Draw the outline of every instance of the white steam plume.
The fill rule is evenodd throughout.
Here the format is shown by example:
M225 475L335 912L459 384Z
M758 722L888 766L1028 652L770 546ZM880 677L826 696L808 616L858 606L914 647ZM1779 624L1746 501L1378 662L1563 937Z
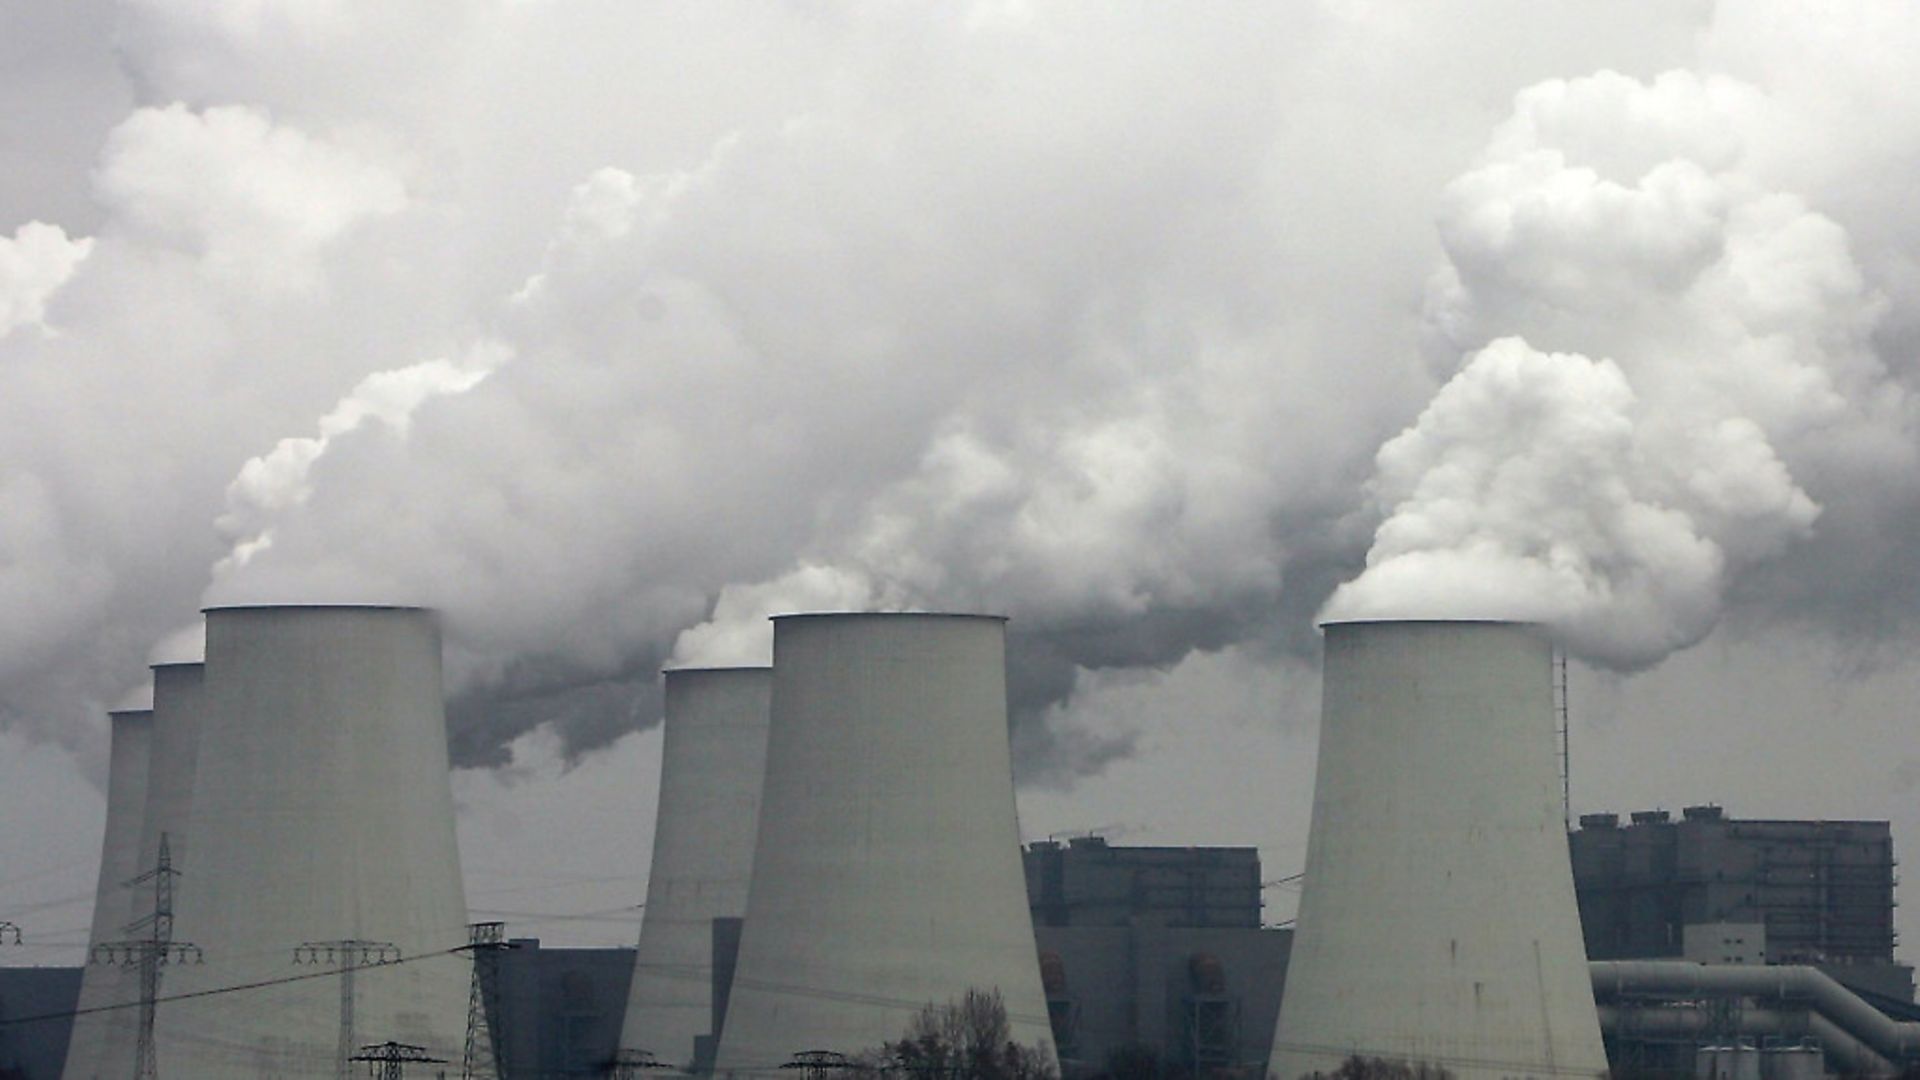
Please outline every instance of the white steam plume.
M1841 227L1745 170L1747 130L1766 121L1763 94L1733 81L1673 71L1648 83L1611 73L1528 89L1480 164L1449 187L1440 222L1449 262L1432 284L1428 308L1438 352L1468 349L1468 359L1411 427L1381 448L1369 496L1383 517L1362 574L1331 597L1326 617L1525 618L1554 625L1578 654L1615 667L1641 667L1703 638L1720 618L1729 588L1745 573L1814 534L1827 492L1898 490L1913 464L1912 399L1875 353L1873 336L1886 303L1863 279Z
M1376 570L1416 578L1422 604L1456 600L1407 569L1465 552L1546 581L1527 610L1582 629L1591 655L1632 665L1695 637L1724 611L1870 622L1898 640L1920 564L1908 392L1920 350L1920 215L1900 193L1920 141L1920 93L1894 76L1920 39L1891 6L1713 8L1629 0L1585 13L1503 0L1467 12L1311 3L1216 12L986 3L950 6L550 3L128 0L113 35L135 102L66 178L91 193L94 217L69 221L12 200L22 174L0 175L0 284L11 329L0 342L0 720L66 742L100 738L95 712L140 679L151 648L205 600L405 599L445 609L459 759L492 763L518 734L545 724L583 753L652 718L658 664L763 656L766 614L806 605L1007 611L1025 765L1073 772L1125 749L1071 706L1092 672L1160 669L1197 650L1310 648L1312 613L1361 565L1377 522ZM1506 124L1486 106L1531 86ZM1816 45L1829 59L1812 79L1796 57Z
M0 234L0 339L23 327L34 326L46 331L45 310L48 300L75 271L91 249L91 238L70 238L57 226L35 221L21 225L11 239Z

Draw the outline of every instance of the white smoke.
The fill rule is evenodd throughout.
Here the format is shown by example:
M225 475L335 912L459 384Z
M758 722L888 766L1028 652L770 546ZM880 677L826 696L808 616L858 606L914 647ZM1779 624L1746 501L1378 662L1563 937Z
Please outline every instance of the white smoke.
M577 754L645 720L659 663L764 660L768 613L841 605L1008 612L1024 753L1078 770L1125 750L1070 706L1094 673L1161 670L1196 652L1310 648L1312 614L1374 547L1373 569L1340 600L1545 617L1577 630L1590 655L1633 665L1698 637L1729 605L1814 612L1790 584L1851 573L1850 611L1897 611L1867 589L1920 564L1902 515L1917 514L1906 386L1920 329L1919 217L1899 195L1920 126L1873 120L1914 115L1898 19L1834 17L1835 46L1791 10L1622 3L1588 19L1518 2L1460 14L1330 3L1192 12L986 3L944 7L570 3L125 0L114 35L135 102L68 171L98 216L44 227L1 195L0 312L0 718L70 742L201 602L387 599L444 609L462 761L493 762L527 729L547 724ZM1813 80L1793 58L1796 39L1863 62Z
M394 435L405 438L413 412L430 398L468 391L508 358L502 348L483 342L459 363L442 358L368 376L319 421L318 436L283 439L271 452L248 461L227 491L228 510L216 521L217 530L232 546L232 553L213 568L216 581L239 572L251 558L273 545L272 523L277 516L289 513L312 497L312 470L334 440L370 422L385 425ZM388 596L389 603L402 598Z
M275 125L262 109L225 105L198 112L177 105L139 110L113 132L94 182L100 198L117 212L115 220L155 247L179 251L199 260L208 275L260 288L303 288L318 284L314 257L362 221L399 212L406 204L405 186L393 172L349 149L335 146L289 126Z
M21 225L11 239L0 234L0 339L23 327L32 325L45 331L45 310L48 300L75 271L91 250L91 238L70 238L57 226L35 221Z
M1638 668L1703 638L1720 618L1728 591L1741 575L1813 535L1827 492L1899 490L1915 462L1912 399L1875 352L1874 334L1887 302L1863 278L1840 226L1746 169L1747 130L1768 120L1762 93L1733 81L1673 71L1647 83L1607 72L1526 90L1479 165L1450 185L1439 225L1449 260L1432 285L1427 305L1438 351L1467 350L1468 359L1411 427L1380 450L1369 496L1383 517L1363 574L1332 597L1328 618L1399 616L1525 618L1553 624L1581 656L1614 666Z

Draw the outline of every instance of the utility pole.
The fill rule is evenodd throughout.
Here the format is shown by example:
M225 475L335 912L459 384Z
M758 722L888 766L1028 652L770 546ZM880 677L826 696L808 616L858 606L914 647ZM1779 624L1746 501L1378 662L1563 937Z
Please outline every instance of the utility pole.
M641 1080L646 1070L665 1069L671 1066L657 1060L652 1052L642 1049L622 1049L617 1051L614 1057L605 1068L605 1075L613 1080Z
M462 1080L504 1080L504 1071L500 1066L497 1040L492 1025L499 1018L498 973L501 954L513 947L504 939L504 922L482 922L469 925L469 942L466 948L471 952L472 968L465 1048L462 1065Z
M154 1032L162 967L171 962L203 962L202 952L195 944L173 942L173 878L181 873L172 867L168 833L161 832L156 867L126 882L132 889L150 882L155 886L153 911L126 927L130 939L96 945L90 959L97 963L138 963L140 983L140 1011L136 1050L136 1080L154 1080L157 1074Z
M362 967L394 963L400 959L400 951L394 943L351 939L306 942L294 949L294 964L337 964L340 969L339 1033L336 1057L336 1080L349 1080L352 1074L352 1061L357 1059L354 1055L354 1012L356 971Z
M360 1052L351 1056L348 1061L362 1061L375 1064L380 1067L372 1072L380 1080L404 1080L406 1063L445 1063L446 1059L431 1057L423 1047L390 1041L384 1043L367 1045L360 1048Z

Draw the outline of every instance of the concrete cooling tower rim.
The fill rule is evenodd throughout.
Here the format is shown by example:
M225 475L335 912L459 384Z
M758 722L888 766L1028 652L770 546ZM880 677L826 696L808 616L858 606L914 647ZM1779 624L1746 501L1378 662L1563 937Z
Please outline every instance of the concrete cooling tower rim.
M238 603L207 606L200 609L202 614L222 612L270 611L357 610L434 612L434 609L419 605L364 603Z
M843 611L839 612L798 612L770 615L769 619L776 622L789 620L866 618L879 619L938 619L989 620L1005 623L1010 621L1010 616L986 613L946 612L897 612Z
M205 666L204 661L170 661L148 665L150 670L157 671L184 668L201 668Z
M110 710L107 714L110 719L115 719L125 717L134 717L151 716L154 710L150 708L136 708L128 709Z
M1501 626L1545 630L1545 624L1536 621L1487 618L1411 618L1401 619L1373 617L1326 619L1316 624L1322 630L1341 626L1374 625L1474 626Z
M737 672L763 672L772 670L771 665L722 665L718 666L681 666L660 668L660 675L686 675L717 674Z

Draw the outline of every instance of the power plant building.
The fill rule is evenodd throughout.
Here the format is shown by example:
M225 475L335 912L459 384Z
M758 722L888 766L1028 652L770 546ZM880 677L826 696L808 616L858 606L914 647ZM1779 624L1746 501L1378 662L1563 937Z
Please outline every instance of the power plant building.
M161 1071L198 1080L339 1076L343 1058L365 1045L397 1040L457 1062L464 1045L471 965L464 951L467 915L454 836L437 626L431 613L418 609L363 606L261 606L208 610L204 708L174 937L197 947L205 962L167 968L167 995L248 987L161 1005L158 1024Z
M681 1066L711 1062L714 1021L712 1003L712 926L715 919L739 919L745 914L766 757L772 675L769 668L675 669L665 673L665 714L658 805L646 899L621 1042L624 1049L650 1052L661 1062Z
M1304 884L1271 1062L1280 1080L1333 1071L1354 1054L1439 1066L1462 1080L1565 1073L1601 1074L1607 1067L1593 1003L1567 852L1557 758L1550 643L1534 627L1495 622L1351 622L1326 625L1322 725Z
M630 981L635 972L634 948L545 948L538 938L516 938L499 958L497 1012L488 1017L498 1035L495 1044L500 1076L506 1080L540 1080L551 1077L603 1077L620 1048Z
M1256 849L1112 846L1098 836L1028 844L1023 856L1043 983L1063 1070L1067 1076L1088 1075L1124 1066L1180 1069L1191 1076L1214 1072L1257 1075L1265 1070L1292 939L1291 929L1261 927L1261 867Z
M1802 821L1732 819L1718 806L1687 806L1677 818L1665 811L1636 811L1625 824L1615 813L1583 814L1569 842L1587 949L1593 960L1681 958L1719 962L1811 965L1858 989L1912 1001L1912 968L1895 963L1894 896L1896 862L1887 821Z
M979 990L1001 993L1017 1042L1052 1047L1022 875L1008 743L1004 621L996 617L919 614L842 614L779 617L775 620L773 692L767 768L746 914L717 1054L717 1073L772 1075L805 1050L856 1055L902 1037L917 1012Z

